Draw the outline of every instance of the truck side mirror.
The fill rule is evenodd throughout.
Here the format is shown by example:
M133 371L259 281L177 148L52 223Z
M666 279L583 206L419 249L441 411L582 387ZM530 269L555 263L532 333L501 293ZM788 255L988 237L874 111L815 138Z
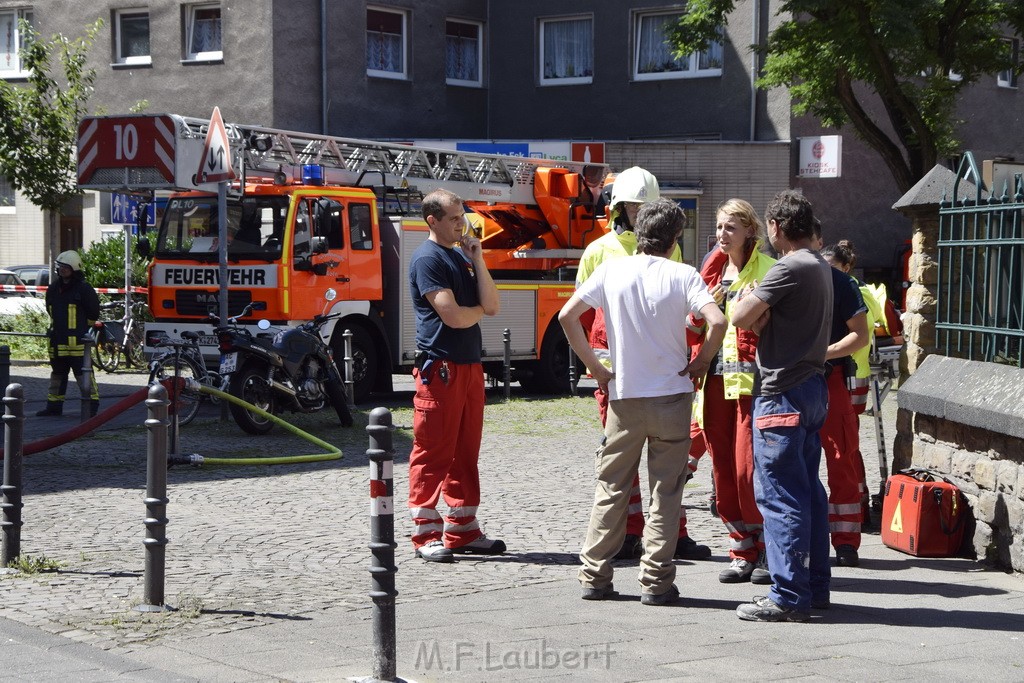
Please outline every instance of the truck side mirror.
M148 237L140 236L137 241L136 248L137 253L144 258L148 259L151 255L151 247Z

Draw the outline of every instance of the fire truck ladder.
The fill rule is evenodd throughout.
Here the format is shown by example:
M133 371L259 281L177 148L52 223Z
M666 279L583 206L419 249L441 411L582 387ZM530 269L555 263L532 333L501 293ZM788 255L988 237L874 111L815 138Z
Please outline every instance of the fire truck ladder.
M603 179L608 171L607 165L497 155L322 135L227 123L225 127L234 148L242 157L241 167L247 175L270 176L284 174L285 178L300 180L303 165L319 165L324 167L324 182L332 184L357 185L367 176L380 176L384 185L427 193L442 186L469 200L534 204L533 186L535 172L538 167L566 168L581 174L590 181ZM205 138L209 124L208 120L180 117L193 135Z

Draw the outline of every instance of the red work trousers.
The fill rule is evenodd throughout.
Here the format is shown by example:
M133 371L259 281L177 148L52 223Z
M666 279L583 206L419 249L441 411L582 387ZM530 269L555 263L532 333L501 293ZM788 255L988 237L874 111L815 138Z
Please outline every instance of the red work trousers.
M862 500L866 492L866 486L862 456L859 450L859 422L841 369L834 368L827 379L829 405L825 421L820 431L821 441L825 454L829 495L828 514L832 546L850 545L856 549L860 547L863 513Z
M645 525L645 521L642 504L642 496L639 473L634 478L629 497L626 530L627 535L642 536ZM700 458L705 451L703 440L699 438L700 431L695 425L691 425L690 467L692 472L696 470L696 460ZM598 405L602 428L606 423L609 399L608 395L597 389L594 394ZM680 505L680 525L678 538L688 538L687 523L687 518L685 506Z
M482 431L485 398L483 372L481 364L458 364L446 361L448 378L446 383L441 377L441 361L435 361L424 384L418 370L413 370L416 381L413 426L414 439L409 461L409 508L415 528L411 539L417 548L428 542L442 538L446 547L453 548L467 544L482 535L476 516L480 498L478 462ZM442 493L449 509L443 519L435 509Z
M705 378L703 400L703 423L705 439L712 461L717 511L730 535L730 558L756 562L764 544L762 537L763 518L755 502L753 478L754 470L753 455L752 408L753 400L751 396L741 396L737 399L726 399L724 395L724 380L722 375L709 375Z

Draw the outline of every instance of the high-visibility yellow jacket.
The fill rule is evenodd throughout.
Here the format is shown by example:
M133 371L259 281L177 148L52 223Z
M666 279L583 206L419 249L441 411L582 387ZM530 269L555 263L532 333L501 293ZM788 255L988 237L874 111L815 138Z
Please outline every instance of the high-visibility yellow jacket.
M755 359L758 336L751 331L738 328L730 321L736 293L755 281L760 282L776 260L760 251L761 243L757 242L746 264L730 286L726 296L725 311L728 325L719 356L726 399L734 400L742 396L752 394L756 369ZM728 256L716 248L706 260L701 270L701 275L710 289L721 282L724 268L728 261ZM693 353L699 353L699 345L703 343L703 332L701 338ZM712 367L711 372L717 371Z

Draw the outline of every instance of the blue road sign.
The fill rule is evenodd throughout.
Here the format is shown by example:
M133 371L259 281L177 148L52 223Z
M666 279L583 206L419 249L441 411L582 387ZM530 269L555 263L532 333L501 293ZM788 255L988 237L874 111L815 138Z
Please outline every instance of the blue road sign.
M139 208L141 201L139 198L132 195L117 193L112 193L111 200L111 223L133 224L137 223ZM155 203L151 202L147 205L146 226L154 226L156 221L156 210Z

